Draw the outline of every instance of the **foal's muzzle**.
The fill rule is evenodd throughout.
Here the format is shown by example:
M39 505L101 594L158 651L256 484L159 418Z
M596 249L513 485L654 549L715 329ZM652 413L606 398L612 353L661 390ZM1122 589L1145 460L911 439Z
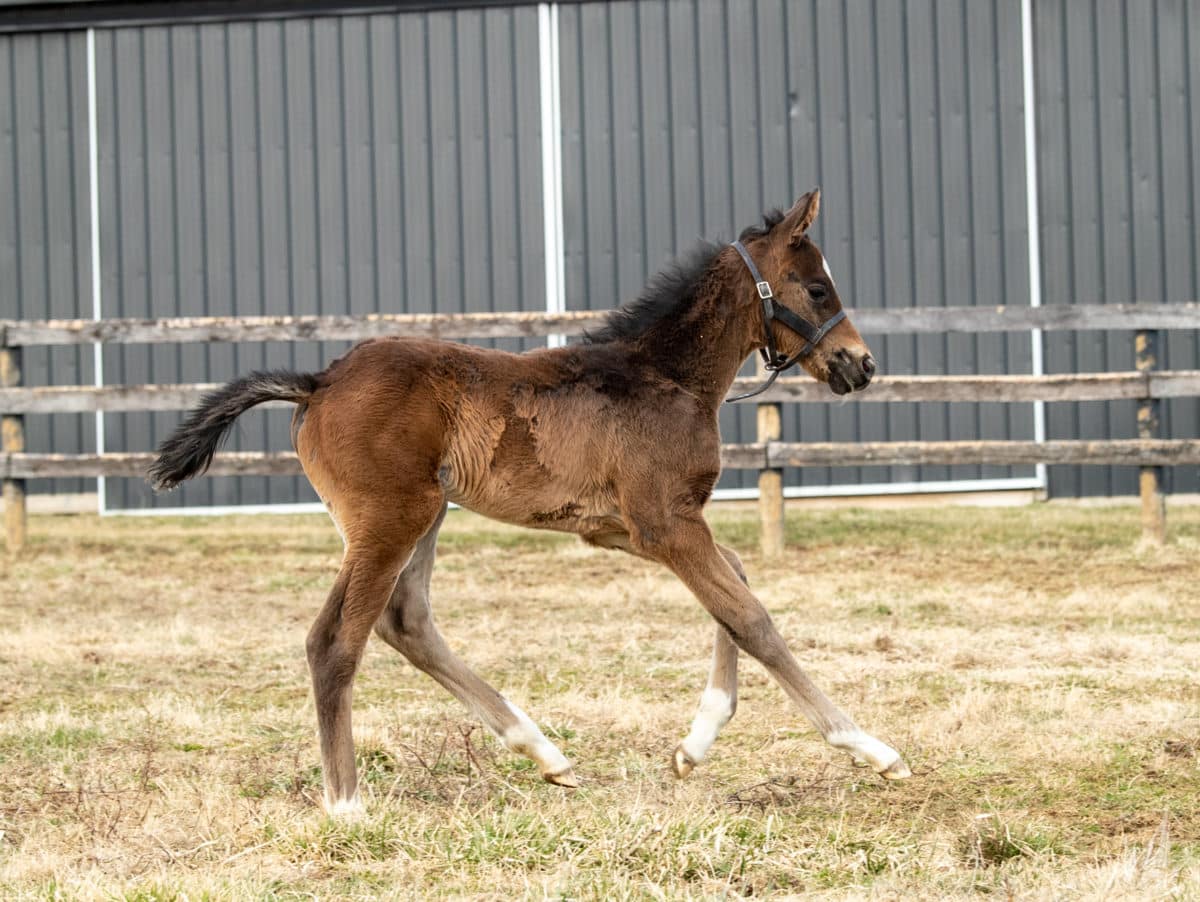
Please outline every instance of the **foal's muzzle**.
M864 353L859 357L843 349L836 352L829 358L829 387L835 394L843 395L853 391L859 391L866 388L877 370L877 364L869 353Z

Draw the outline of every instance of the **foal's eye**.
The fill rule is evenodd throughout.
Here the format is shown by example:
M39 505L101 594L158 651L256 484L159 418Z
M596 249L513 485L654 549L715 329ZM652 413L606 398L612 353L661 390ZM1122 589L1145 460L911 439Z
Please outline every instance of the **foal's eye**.
M814 283L808 287L808 292L813 301L819 304L823 302L827 296L827 290L823 283Z

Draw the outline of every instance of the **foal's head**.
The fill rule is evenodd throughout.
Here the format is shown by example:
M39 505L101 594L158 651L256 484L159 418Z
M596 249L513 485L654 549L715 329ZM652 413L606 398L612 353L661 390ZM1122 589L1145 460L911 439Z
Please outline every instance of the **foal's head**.
M814 326L820 326L842 309L842 304L829 267L822 253L807 233L819 211L820 191L815 189L801 197L783 217L768 228L752 228L743 233L742 240L754 258L765 280L771 285L777 302ZM860 334L848 319L842 319L800 362L815 379L826 383L838 395L865 388L878 368ZM789 358L807 345L804 337L778 321L771 322L777 350Z

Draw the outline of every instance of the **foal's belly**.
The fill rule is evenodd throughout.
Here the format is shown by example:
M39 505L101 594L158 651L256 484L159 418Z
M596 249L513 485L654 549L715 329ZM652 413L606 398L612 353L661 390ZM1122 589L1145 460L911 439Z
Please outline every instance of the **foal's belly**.
M486 484L470 487L459 484L453 473L444 468L441 474L447 500L488 518L513 525L539 529L545 529L587 536L594 533L620 531L625 529L614 499L603 491L582 489L575 491L532 479L515 483L506 479L489 480Z

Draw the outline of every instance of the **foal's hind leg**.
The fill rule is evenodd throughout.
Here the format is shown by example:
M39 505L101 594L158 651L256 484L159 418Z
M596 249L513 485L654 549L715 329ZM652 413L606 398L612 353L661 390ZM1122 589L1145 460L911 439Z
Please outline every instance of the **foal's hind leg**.
M402 512L344 522L346 545L342 566L326 602L308 634L307 653L313 684L321 746L325 809L331 816L360 812L351 724L352 683L367 639L418 539L435 520L443 500L437 497L399 499Z
M376 624L377 634L445 688L478 716L508 749L528 757L536 763L543 778L550 783L570 787L578 785L570 763L556 746L546 738L529 717L473 672L450 650L433 620L428 598L438 530L445 513L444 507L439 519L418 544L409 563L399 578L386 609Z
M717 624L713 655L708 681L688 735L680 743L673 754L672 766L677 778L686 778L697 764L702 760L724 726L734 715L737 705L737 683L738 649L723 626ZM731 549L718 545L718 550L729 563L743 583L747 581L741 561Z
M698 514L672 517L647 534L652 541L641 540L640 552L666 563L688 587L740 648L761 662L829 743L868 764L887 779L901 779L911 774L897 751L863 731L822 693L798 665L764 608L720 553L703 518Z

